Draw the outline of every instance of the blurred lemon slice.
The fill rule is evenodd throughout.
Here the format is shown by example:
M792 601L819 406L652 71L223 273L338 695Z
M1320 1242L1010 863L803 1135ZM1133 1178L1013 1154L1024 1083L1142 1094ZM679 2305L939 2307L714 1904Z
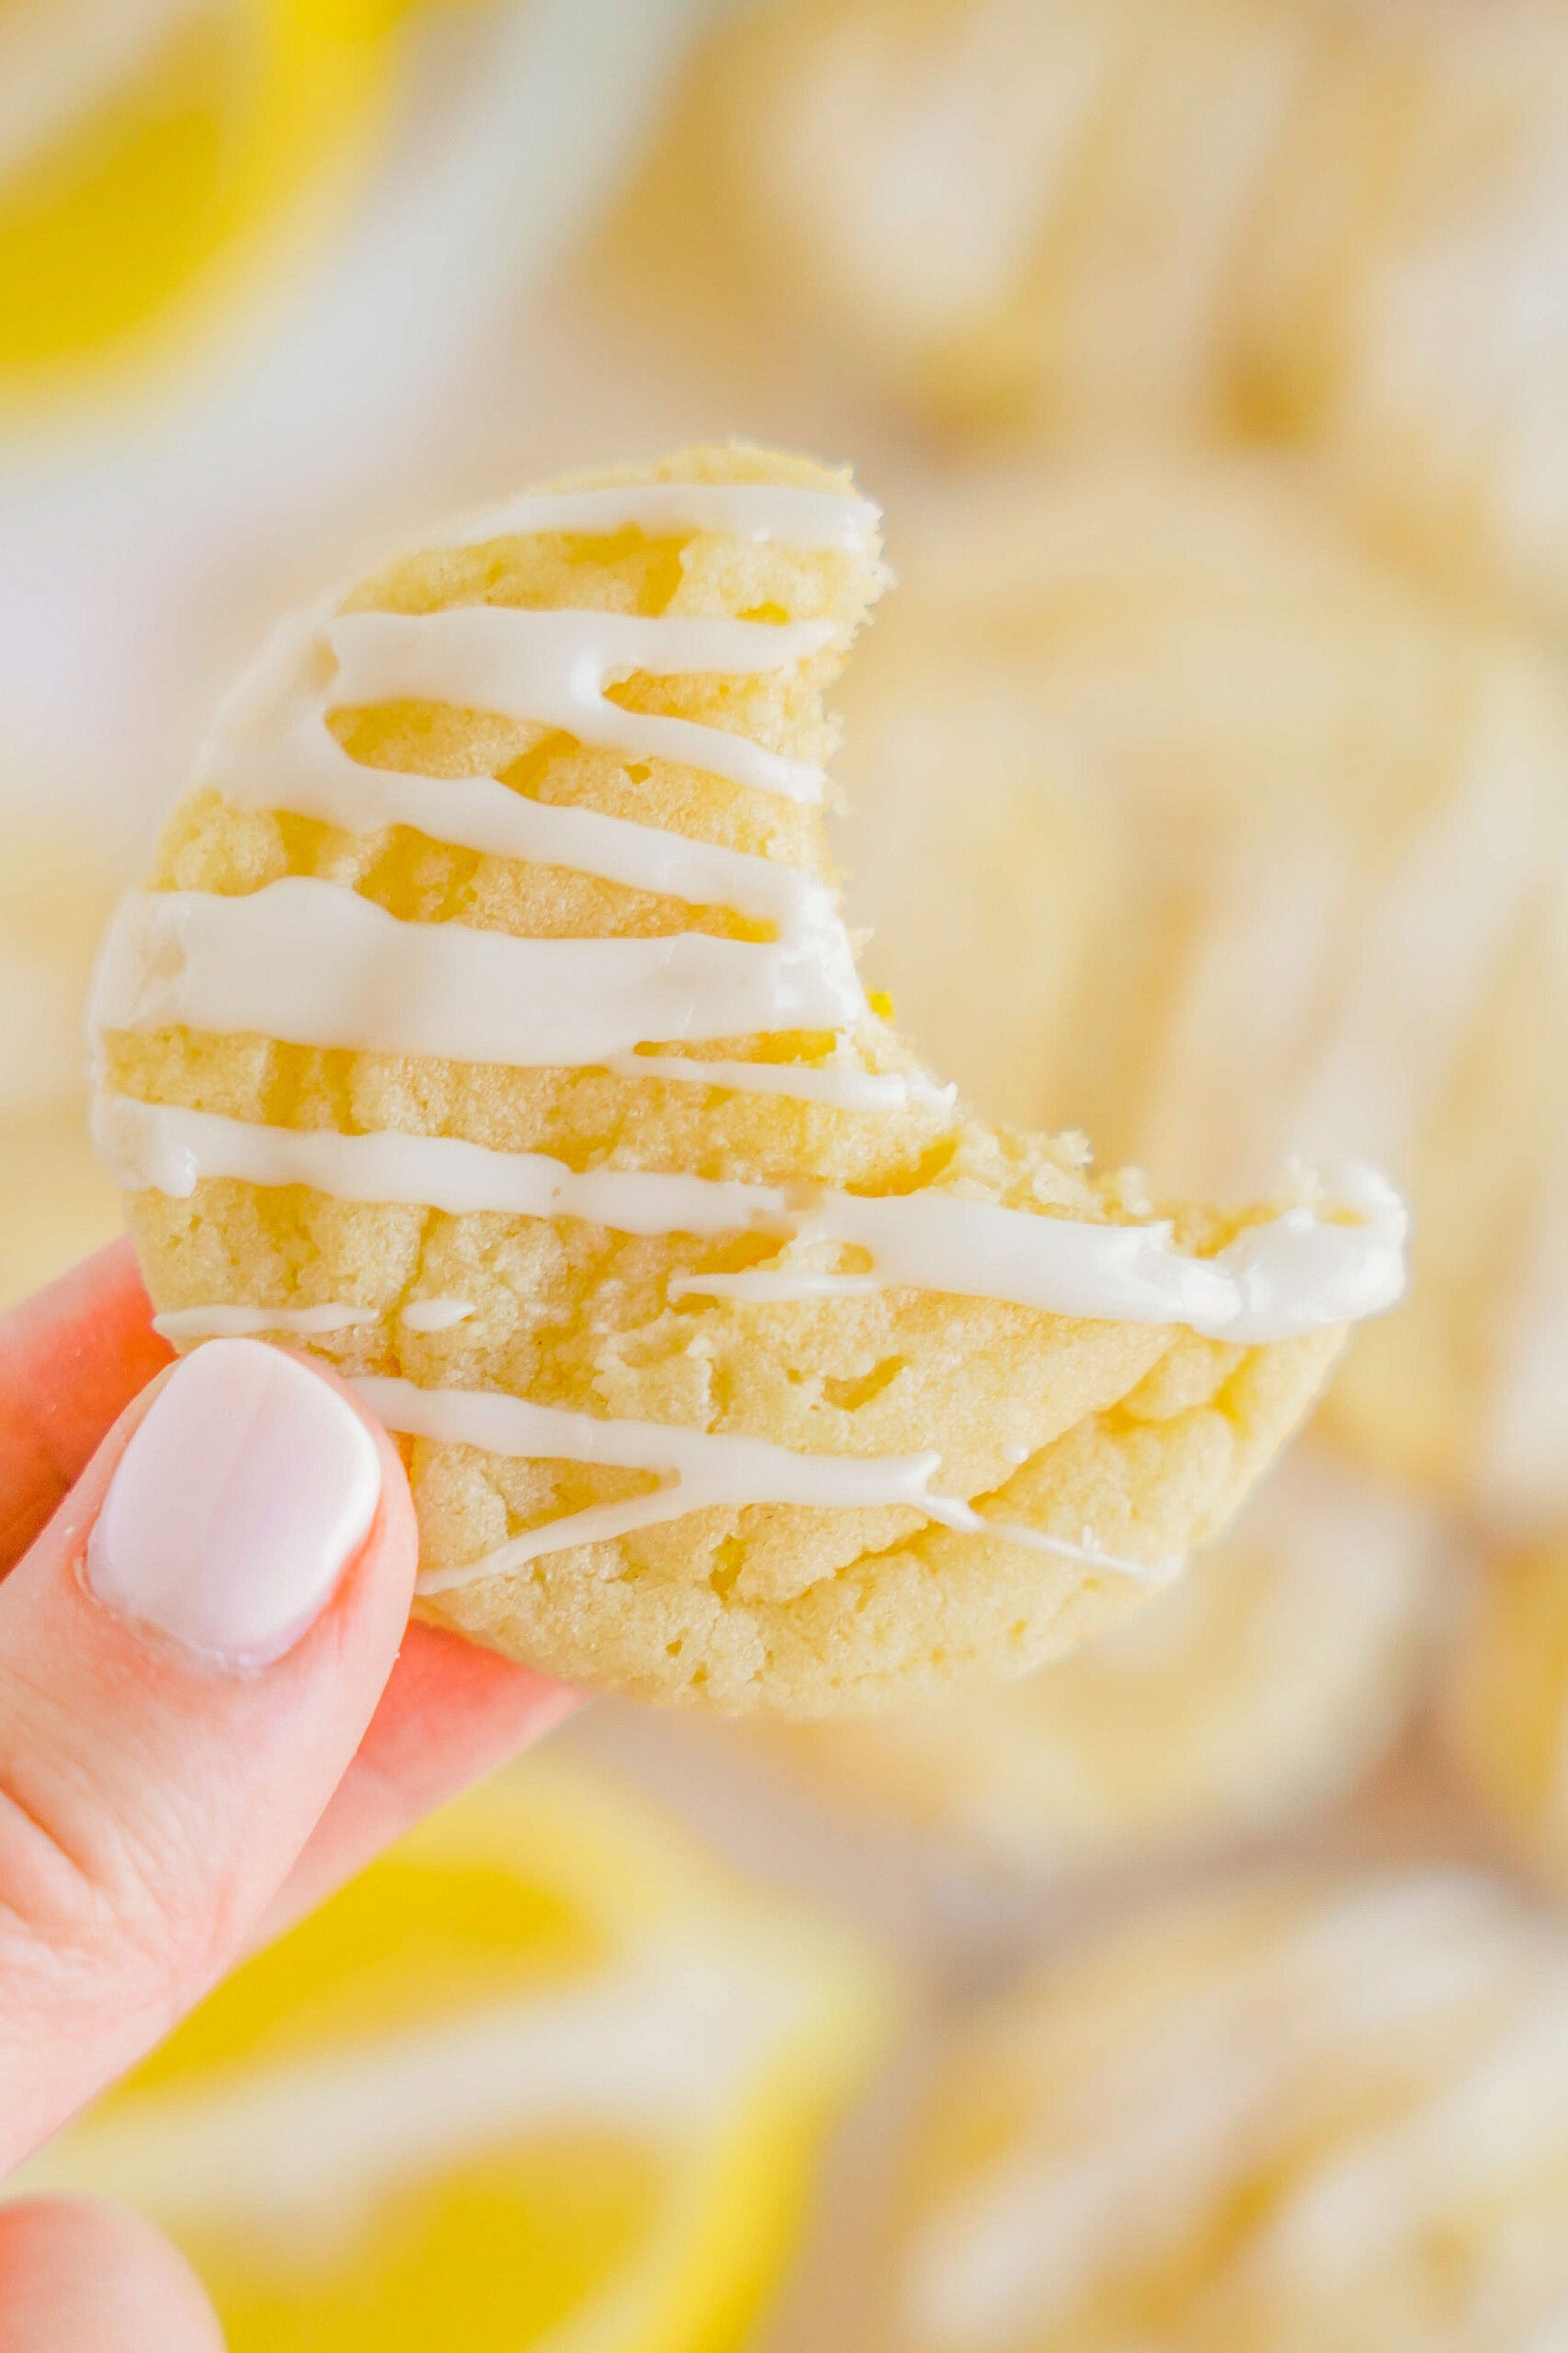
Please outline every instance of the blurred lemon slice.
M348 185L389 92L396 48L390 37L412 0L0 0L0 389L15 394L39 377L91 362L199 306L223 284L225 264L257 244L259 231L287 216L295 233Z
M879 1968L845 1932L741 1888L692 1850L665 1820L575 1769L538 1758L426 1824L301 1926L240 1970L133 2075L29 2169L24 2183L129 2198L176 2236L207 2281L236 2353L427 2353L437 2345L495 2353L716 2353L739 2343L796 2237L817 2140L885 2031L890 1999Z

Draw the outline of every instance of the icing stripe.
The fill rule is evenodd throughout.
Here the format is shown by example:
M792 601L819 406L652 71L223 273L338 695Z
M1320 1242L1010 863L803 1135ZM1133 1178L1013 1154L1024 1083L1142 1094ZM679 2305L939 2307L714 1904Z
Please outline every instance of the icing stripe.
M622 1502L591 1506L530 1530L472 1563L452 1569L426 1572L416 1580L421 1595L437 1596L491 1575L507 1574L539 1558L578 1546L612 1541L653 1525L666 1524L719 1499L742 1506L771 1501L768 1497L702 1497L676 1483ZM1129 1577L1157 1588L1172 1581L1186 1566L1179 1555L1145 1564L1106 1552L1092 1545L1074 1543L1019 1524L990 1521L949 1498L947 1507L933 1514L929 1496L917 1506L955 1532L991 1536L1027 1549L1069 1560L1096 1573ZM812 1499L815 1507L846 1507L837 1495L818 1494ZM830 1458L801 1457L806 1463Z
M142 1030L176 1025L220 1032L258 1033L296 1044L525 1067L591 1066L647 1040L684 1040L784 1028L835 1030L866 1011L854 969L780 944L756 944L687 933L658 938L539 939L449 923L404 923L353 892L313 878L290 877L240 897L186 891L130 895L120 905L106 942L95 988L94 1018L98 1029Z
M96 1147L124 1190L150 1188L184 1199L203 1178L232 1178L261 1186L302 1185L341 1200L398 1203L461 1215L489 1211L537 1217L579 1216L622 1232L655 1233L676 1230L698 1235L731 1234L759 1223L787 1233L789 1215L785 1190L684 1176L608 1171L576 1174L548 1154L504 1153L461 1140L381 1131L351 1136L329 1130L290 1130L103 1094L93 1113Z
M449 779L368 767L349 756L325 724L326 712L343 698L337 689L315 690L309 685L320 646L320 624L295 620L274 631L256 669L229 699L199 766L198 779L241 806L283 809L361 835L404 824L445 844L565 869L699 905L716 904L777 926L782 938L834 948L842 933L833 892L814 878L767 858L738 852L592 810L535 801L492 777Z
M363 835L402 824L479 850L736 911L774 928L770 943L677 936L548 939L397 919L347 888L300 876L240 897L179 891L130 898L111 926L94 991L97 1028L255 1033L296 1044L512 1067L612 1068L618 1076L724 1086L878 1109L909 1099L911 1082L862 1072L636 1056L633 1048L795 1029L844 1031L869 1014L833 894L811 875L592 812L530 801L489 776L451 780L366 768L342 750L326 722L331 709L414 700L497 712L634 759L669 759L797 802L821 800L823 772L719 726L622 709L607 690L627 677L772 677L826 649L835 626L472 605L416 616L376 611L316 616L276 634L258 669L226 705L203 779L241 804L287 809ZM755 1232L866 1253L869 1271L777 1266L672 1279L668 1291L759 1303L908 1285L1092 1319L1175 1324L1240 1341L1277 1338L1387 1305L1403 1282L1403 1211L1381 1179L1347 1171L1333 1211L1290 1210L1205 1261L1177 1249L1169 1225L1119 1226L1039 1215L931 1189L887 1199L637 1171L574 1172L547 1154L500 1153L453 1139L285 1131L108 1097L94 1111L102 1147L124 1184L185 1195L210 1175L449 1211L578 1217L625 1233L716 1235ZM427 1573L420 1589L434 1593L576 1544L600 1542L712 1506L908 1506L954 1530L1028 1546L1108 1572L1163 1578L1172 1563L1139 1564L1030 1528L990 1521L964 1501L930 1493L937 1453L877 1459L799 1454L760 1439L572 1413L497 1392L425 1390L403 1379L366 1377L359 1390L393 1429L501 1454L612 1465L653 1475L653 1491L565 1516L472 1565ZM532 529L711 529L848 551L867 546L876 519L863 503L763 486L645 485L531 497L460 529L449 544ZM369 1312L213 1306L176 1311L167 1326L187 1339L216 1329L345 1329ZM472 1312L462 1301L410 1302L408 1327L439 1331Z
M575 1545L604 1541L708 1507L791 1505L815 1508L911 1507L958 1532L989 1535L1085 1563L1104 1572L1164 1580L1173 1563L1138 1564L1028 1529L987 1520L962 1500L931 1494L928 1483L941 1461L936 1450L903 1457L856 1457L800 1453L751 1437L595 1415L540 1405L503 1392L422 1389L404 1379L364 1375L351 1383L389 1430L516 1458L605 1465L653 1472L665 1483L649 1494L591 1506L528 1531L477 1563L422 1574L417 1589L432 1596Z
M808 620L787 624L472 605L415 616L366 610L326 620L321 631L339 661L333 698L342 706L424 699L501 714L566 731L580 743L642 758L659 758L720 775L738 784L804 803L821 801L823 769L767 750L747 736L685 719L628 710L607 698L606 687L631 676L759 676L776 674L823 650L835 637L831 620Z
M593 1464L647 1472L670 1483L653 1493L571 1516L520 1538L506 1551L514 1563L574 1542L603 1540L608 1514L619 1515L616 1534L716 1505L790 1504L846 1508L903 1505L938 1518L965 1506L928 1494L928 1483L941 1461L936 1449L902 1457L846 1457L797 1452L756 1438L585 1414L535 1404L505 1392L424 1389L399 1378L365 1376L352 1384L381 1420L392 1431L510 1457ZM421 1579L421 1591L437 1593L478 1573L465 1568L434 1572ZM591 1518L595 1534L577 1532Z
M408 1329L422 1333L433 1333L449 1329L472 1317L475 1311L470 1302L455 1297L426 1297L410 1302L402 1309L400 1320Z
M1339 1197L1361 1222L1341 1223L1300 1208L1244 1232L1215 1258L1196 1258L1175 1246L1168 1224L1111 1225L1016 1210L934 1189L875 1198L806 1187L777 1188L638 1171L573 1172L547 1154L505 1154L453 1139L269 1128L121 1097L102 1097L94 1114L98 1149L126 1190L150 1187L183 1199L202 1176L230 1176L258 1184L304 1183L339 1199L406 1201L458 1214L491 1209L534 1216L577 1216L621 1233L715 1235L752 1231L865 1249L880 1283L988 1299L1085 1319L1185 1324L1208 1336L1249 1340L1295 1336L1385 1305L1402 1279L1404 1216L1396 1194L1369 1171L1340 1171Z
M450 548L487 544L499 539L551 533L609 536L632 528L649 536L714 533L754 543L772 542L796 549L852 554L865 551L874 540L881 521L881 508L865 498L768 483L723 483L662 482L605 486L571 492L526 494L429 535L424 545Z
M858 991L853 957L831 890L810 875L765 858L736 852L587 809L535 802L492 777L449 779L366 767L345 751L324 722L333 696L311 685L320 654L319 623L291 620L275 631L255 669L229 698L198 777L234 805L281 808L363 836L404 824L439 842L571 870L699 905L722 905L775 926L780 946L825 964ZM852 1110L879 1111L901 1108L915 1090L948 1108L952 1093L889 1074L786 1064L696 1063L675 1058L616 1057L617 1074L779 1095Z

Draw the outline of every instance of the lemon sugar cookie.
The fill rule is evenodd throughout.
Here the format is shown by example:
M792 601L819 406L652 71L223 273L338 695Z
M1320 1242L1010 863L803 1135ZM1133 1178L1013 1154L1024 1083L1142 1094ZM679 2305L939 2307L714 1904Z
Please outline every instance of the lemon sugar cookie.
M917 2132L891 2265L887 2342L905 2353L1547 2353L1568 2320L1568 1938L1505 1886L1460 1870L1422 1870L1344 1881L1266 1881L1163 1907L1098 1939L959 2029Z
M573 482L439 535L344 600L284 626L222 714L194 791L168 822L150 888L126 901L105 945L96 990L99 1143L123 1186L162 1327L181 1346L218 1332L260 1331L323 1353L409 1444L430 1611L567 1679L726 1709L828 1712L1032 1665L1130 1606L1217 1527L1306 1407L1348 1319L1386 1307L1403 1283L1403 1209L1363 1167L1294 1172L1283 1197L1252 1211L1159 1211L1086 1174L1081 1146L983 1127L918 1065L862 986L823 842L827 686L881 584L875 509L825 468L735 447Z
M1347 1791L1388 1747L1412 1705L1430 1648L1440 1549L1433 1519L1396 1491L1362 1478L1310 1440L1278 1467L1195 1570L1128 1620L1030 1677L913 1711L890 1711L863 1721L791 1728L785 1736L801 1765L833 1793L1019 1873L1095 1869L1151 1852L1204 1845L1288 1821Z

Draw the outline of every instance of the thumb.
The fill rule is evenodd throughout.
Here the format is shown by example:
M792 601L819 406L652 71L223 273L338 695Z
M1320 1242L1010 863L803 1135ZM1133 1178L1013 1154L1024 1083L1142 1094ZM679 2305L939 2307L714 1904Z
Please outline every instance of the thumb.
M412 1596L416 1548L411 1498L392 1444L335 1381L282 1351L244 1339L212 1341L181 1361L124 1414L51 1523L0 1587L0 2169L16 2161L146 2049L234 1958L305 1842L354 1755L394 1662Z

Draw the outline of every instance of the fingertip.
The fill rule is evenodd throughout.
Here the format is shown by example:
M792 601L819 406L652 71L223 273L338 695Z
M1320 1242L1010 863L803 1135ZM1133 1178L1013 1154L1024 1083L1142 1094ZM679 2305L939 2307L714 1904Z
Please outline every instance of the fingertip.
M151 2223L130 2209L95 2200L62 2198L26 2198L0 2206L0 2353L223 2353L223 2336L215 2313L190 2266Z
M384 1520L381 1501L393 1474L378 1434L348 1393L305 1359L247 1337L210 1340L176 1366L143 1413L112 1472L88 1535L85 1557L86 1582L98 1601L220 1670L246 1673L285 1657L330 1607ZM378 1600L406 1611L414 1574L412 1559L376 1559Z
M10 1982L0 1985L0 2165L34 2146L97 2085L134 2058L244 1945L319 1822L374 1716L406 1629L416 1557L412 1504L396 1452L349 1392L319 1366L247 1339L204 1343L131 1407L0 1594L0 1904L21 1927ZM33 2043L7 2049L6 2023L26 2009Z
M350 1381L323 1358L294 1348L274 1349L324 1381L351 1410L368 1432L376 1449L381 1477L381 1493L377 1509L361 1550L390 1553L404 1575L410 1597L417 1567L418 1543L417 1520L405 1463L397 1441L365 1402Z

